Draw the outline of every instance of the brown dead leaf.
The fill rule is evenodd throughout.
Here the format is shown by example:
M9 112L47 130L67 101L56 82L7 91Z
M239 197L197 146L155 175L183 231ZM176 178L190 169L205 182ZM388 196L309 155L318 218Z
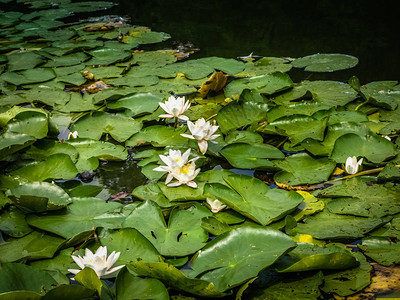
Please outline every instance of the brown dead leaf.
M114 23L94 23L96 24L91 24L87 25L82 29L87 32L105 31L111 30L115 28Z
M226 84L227 80L227 75L220 71L215 73L208 79L208 80L203 83L201 87L198 91L200 95L203 99L207 96L210 91L212 91L216 93L221 90L223 89Z
M81 89L81 92L84 93L89 93L91 94L96 93L102 90L107 89L110 87L105 83L102 81L97 81Z
M391 293L400 293L400 265L390 266L392 267L386 267L375 263L371 263L374 269L373 277L372 275L371 280L371 284L362 291L354 295L346 297L340 297L335 294L335 299L346 300L368 300L379 299L379 295L385 294L385 300Z

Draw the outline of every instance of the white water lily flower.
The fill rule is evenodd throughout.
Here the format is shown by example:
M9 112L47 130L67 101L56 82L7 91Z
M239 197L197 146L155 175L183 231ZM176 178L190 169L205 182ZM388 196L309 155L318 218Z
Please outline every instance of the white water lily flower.
M82 269L86 267L92 268L96 273L99 278L105 275L110 274L124 267L124 265L119 266L111 268L113 264L117 261L121 253L113 251L107 259L107 248L105 245L104 247L100 246L94 255L91 250L87 248L85 250L85 256L81 257L82 256L77 256L71 255L77 265ZM69 272L76 274L82 270L75 269L68 269Z
M160 102L159 105L168 113L166 114L159 115L160 118L176 118L181 119L185 121L189 120L189 118L182 114L190 107L190 103L189 100L185 102L185 97L179 97L175 98L174 96L170 96L166 102L165 100L165 103Z
M193 181L200 171L200 168L196 169L195 163L192 161L184 165L183 166L174 168L170 173L173 178L177 179L177 182L171 183L167 185L171 187L179 186L183 184L185 184L190 187L195 188L197 188L197 184Z
M383 136L384 138L390 141L391 141L391 138L388 136Z
M198 145L201 153L204 154L206 153L208 145L208 141L210 141L214 143L216 143L217 142L213 141L211 141L221 135L218 134L214 135L214 134L219 127L220 126L211 126L209 121L205 121L205 118L200 118L202 119L198 119L194 124L190 121L187 122L188 126L189 129L192 135L184 134L180 135L189 138L198 140Z
M167 184L171 181L173 177L172 173L175 168L180 168L189 162L193 162L197 160L199 157L194 158L190 160L188 160L191 150L192 149L189 149L182 154L184 155L182 155L180 150L174 150L170 149L169 151L169 155L167 156L163 155L159 155L160 159L167 165L165 166L160 166L156 168L152 169L155 171L168 172L167 178L165 183Z
M68 136L68 140L71 138L77 138L78 136L78 132L76 131L72 132L69 132Z
M210 198L207 197L206 200L210 207L212 212L215 213L217 213L221 211L227 207L227 205L223 204L220 200L216 199L214 200Z
M348 157L346 161L345 168L345 169L348 174L355 174L358 172L359 166L361 166L363 159L362 157L359 161L357 161L357 157L353 156L354 157Z

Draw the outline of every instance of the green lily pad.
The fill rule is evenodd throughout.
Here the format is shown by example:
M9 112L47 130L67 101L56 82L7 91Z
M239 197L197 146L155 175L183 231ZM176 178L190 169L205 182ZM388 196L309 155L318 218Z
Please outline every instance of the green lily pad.
M18 114L11 120L7 124L7 131L15 133L26 134L35 137L36 139L40 139L46 137L48 132L48 122L47 115L43 113L35 111L26 111Z
M326 207L333 213L377 218L396 214L400 212L400 192L398 187L389 187L379 184L372 184L357 178L353 178L318 192L317 195L328 197L336 197L327 201Z
M211 282L199 279L192 279L185 276L180 270L169 264L162 262L150 263L139 261L127 265L127 268L140 276L145 276L158 279L172 288L178 290L187 292L195 295L207 297L222 297L228 295L228 293L222 293L216 289L213 283Z
M295 247L296 245L289 237L278 231L263 228L244 227L235 229L218 236L206 245L196 256L191 265L192 271L189 276L193 278L198 276L202 279L212 282L219 291L225 291L230 288L240 284L251 278L256 276L259 272L273 263L280 257ZM265 245L269 245L266 249ZM232 255L233 251L236 254Z
M127 113L133 117L143 114L155 112L154 111L159 107L159 103L162 102L162 98L158 96L154 95L150 93L139 93L121 98L116 101L117 102L107 104L107 107L111 109L125 109L129 111L125 113Z
M12 206L7 209L1 210L0 213L0 230L7 235L12 237L19 238L31 232L32 230L28 225L25 219L25 214L15 207Z
M35 268L38 269L53 271L58 271L65 275L69 273L68 269L72 269L76 268L76 264L72 258L72 254L74 250L73 246L70 248L64 249L58 252L53 258L45 259L38 260L30 262L30 265Z
M275 189L270 189L264 182L252 177L244 175L233 175L223 178L230 187L216 183L206 184L205 189L205 193L209 193L212 197L218 199L231 208L238 212L263 225L265 225L281 218L289 213L297 207L302 202L303 198L298 193Z
M65 210L43 216L31 215L27 216L27 221L30 225L41 229L50 232L57 234L65 238L70 238L81 232L92 230L93 227L116 228L120 227L125 217L118 213L122 206L122 204L115 202L106 203L105 201L97 198L74 198L72 203Z
M361 290L367 286L371 283L371 273L372 269L371 265L367 262L365 256L359 252L355 252L354 255L360 263L359 266L348 270L340 271L324 271L324 284L321 288L324 292L329 293L335 293L341 296L347 296L355 293Z
M358 262L351 252L346 250L341 247L333 245L329 245L322 247L316 245L304 243L299 243L296 248L276 262L274 266L275 269L280 272L295 272L324 269L346 269L358 265Z
M331 155L332 159L339 163L344 163L349 156L364 157L373 163L379 163L394 157L398 154L393 143L382 137L381 136L373 135L360 136L356 134L348 134L344 135L337 139Z
M342 70L352 68L358 64L358 60L355 56L340 54L322 54L318 53L318 54L311 55L296 59L292 64L295 68L304 68L305 66L305 71L314 72L330 72Z
M288 136L293 144L297 144L300 143L306 139L309 138L316 140L322 141L324 138L325 129L328 121L328 117L317 121L315 118L303 115L291 115L293 116L283 117L270 123L261 130L265 133L273 132L282 135Z
M228 84L225 88L225 96L237 100L244 89L248 89L253 90L259 93L264 94L270 95L279 92L283 91L292 87L293 83L289 76L285 73L278 72L274 72L274 73L247 78L235 80Z
M268 105L259 103L249 102L240 102L232 101L218 112L217 118L217 122L221 131L225 134L232 130L255 123L266 120L266 117L268 109Z
M22 149L27 147L36 141L37 140L33 137L29 135L25 134L19 134L7 132L6 132L0 135L0 158L4 158L11 154L16 152Z
M392 111L384 111L383 109L380 115L380 121L386 121L391 122L381 129L380 129L379 133L386 135L397 134L400 132L400 105L396 110Z
M180 135L186 132L186 127L179 127L175 129L171 127L167 127L159 125L154 125L152 126L146 127L139 132L134 135L128 140L125 142L126 146L131 146L135 147L150 143L153 147L163 147L171 145L178 146L186 146L190 140Z
M107 246L109 252L115 251L117 252L121 251L121 254L115 266L132 262L139 261L137 260L148 262L159 262L159 253L150 241L143 236L140 232L135 229L131 228L124 228L119 230L111 231L112 230L107 231L103 230L100 235L100 242L103 246Z
M23 237L18 239L8 240L4 243L0 244L0 262L13 262L22 259L32 260L44 258L51 258L54 254L65 241L65 240L61 238L48 235L35 231Z
M78 65L85 61L88 57L85 53L81 52L77 52L75 53L74 53L58 57L53 57L43 66L46 67L53 68L60 67L64 67L69 66Z
M288 299L297 300L316 299L320 298L321 293L319 287L324 283L324 277L322 273L323 272L319 272L315 274L302 274L301 279L296 273L296 276L286 276L279 281L275 282L271 284L265 288L258 288L251 285L251 289L246 290L245 295L246 299L257 300L264 299L273 300Z
M228 161L231 165L237 168L250 169L258 168L262 169L266 168L270 168L274 166L273 162L268 159L282 159L286 156L278 149L273 146L266 144L257 144L235 143L224 147L220 152Z
M33 182L31 183L27 183L13 188L8 191L8 196L17 206L22 208L30 212L41 212L46 211L57 210L65 207L72 202L68 194L61 188L54 184L46 182Z
M0 75L0 79L15 85L23 85L36 83L45 82L57 77L52 69L44 68L35 68L33 69L29 69L17 72L7 72Z
M400 100L400 86L397 81L375 81L377 82L372 82L365 85L360 90L361 94L371 103L375 105L380 106L386 109L393 110L397 108Z
M33 52L29 51L19 51L11 54L7 57L8 59L8 71L12 72L13 71L19 71L23 70L32 69L44 61L44 57L41 56Z
M308 234L318 239L354 239L363 237L366 234L376 228L390 221L391 217L375 218L369 218L352 216L335 214L331 213L325 210L313 216L308 216L302 221L305 223L298 223L296 227L287 231L287 233L291 235L300 234Z
M122 269L119 273L116 280L116 294L118 299L125 300L131 300L133 295L135 295L135 298L144 299L152 299L169 300L170 298L167 290L163 283L156 279L151 278L147 278L143 279L139 277L132 275L127 269Z
M74 13L85 12L91 12L95 11L108 9L114 6L115 4L114 2L108 1L81 1L83 2L75 3L66 3L62 5L61 4L61 8L64 8L69 10Z
M125 141L134 134L140 131L142 124L134 119L117 114L111 114L103 112L98 112L91 115L87 115L76 122L72 125L71 131L78 131L79 137L88 138L92 139L99 140L104 133L108 133L117 141L121 142Z
M107 142L93 140L89 139L78 138L65 141L65 144L71 145L77 150L79 154L79 158L77 162L76 161L76 166L79 172L90 171L95 170L99 164L98 159L103 160L117 161L126 160L128 156L127 150L123 146L119 145L115 145L111 143Z
M69 155L72 161L77 162L79 154L76 148L71 145L67 143L61 143L55 140L43 139L39 140L26 151L23 155L23 159L32 159L40 161L46 160L49 156L60 153Z
M243 71L246 65L242 62L234 59L230 59L218 57L207 57L205 58L201 58L194 61L199 62L200 62L205 64L217 70L217 71L221 71L228 74L235 74L239 73Z
M117 49L107 48L99 48L101 49L96 49L88 52L89 55L93 56L93 58L87 61L85 65L109 65L118 62L123 61L128 59L132 56L132 52L128 50Z
M245 63L245 69L241 72L234 75L239 76L256 76L268 74L276 72L282 72L284 73L289 71L292 69L292 65L285 59L274 57L265 57L253 62L250 61Z
M336 166L335 162L326 158L316 159L312 157L305 153L300 153L287 157L283 160L279 161L274 161L274 164L283 170L275 174L274 179L276 182L291 185L313 184L325 181L327 181Z
M75 177L78 172L76 168L69 155L60 153L49 156L45 161L41 162L36 162L11 172L10 175L17 176L29 182L39 181L43 181L49 179L70 179Z
M3 293L15 291L30 291L42 294L54 288L57 284L56 280L49 274L51 273L45 271L36 269L32 267L23 264L15 263L2 263L0 266L0 293ZM15 298L18 299L23 299L21 298Z
M186 209L182 209L176 208L172 211L167 226L159 206L151 201L146 201L134 210L125 220L123 227L131 227L136 229L150 241L162 255L171 256L184 256L193 253L204 246L208 238L208 234L201 226L201 219L211 215L211 212L206 208L196 203Z
M263 137L257 133L249 131L245 130L247 131L231 131L225 138L225 142L228 144L240 143L255 144L262 144L263 142Z
M389 266L400 263L400 245L397 241L389 240L385 237L367 237L362 240L362 244L357 246L362 250L364 254L372 259L378 263L385 266Z

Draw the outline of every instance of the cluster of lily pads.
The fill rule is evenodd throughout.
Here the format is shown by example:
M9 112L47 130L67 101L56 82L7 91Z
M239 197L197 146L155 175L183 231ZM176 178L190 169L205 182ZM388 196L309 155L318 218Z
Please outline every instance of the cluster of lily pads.
M23 14L15 11L2 12L0 19L0 215L0 298L61 299L85 299L96 295L102 299L184 299L192 296L255 299L315 299L325 296L345 297L369 288L373 261L390 271L399 264L400 212L399 164L400 86L397 81L382 81L360 84L355 76L347 82L310 80L294 83L287 73L293 68L305 68L305 72L331 72L353 67L359 62L354 56L339 54L316 54L301 58L245 57L238 59L214 57L190 59L190 54L175 49L143 51L141 45L163 42L169 35L131 24L117 16L80 20L66 25L61 19L84 10L96 10L111 7L111 2L32 1L26 4L18 0L17 4L30 6L32 12ZM78 174L97 171L100 161L125 161L128 157L136 160L148 182L130 191L132 201L120 201L111 195L122 191L80 182Z

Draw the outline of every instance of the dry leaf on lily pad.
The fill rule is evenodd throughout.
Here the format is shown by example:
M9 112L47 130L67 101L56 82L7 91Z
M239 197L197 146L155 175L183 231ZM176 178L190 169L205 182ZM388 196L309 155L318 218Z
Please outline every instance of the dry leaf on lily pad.
M102 81L97 81L89 85L82 89L81 90L82 93L88 93L93 94L105 89L108 89L109 87L107 84Z
M207 96L210 91L217 92L223 89L226 84L227 80L227 75L226 75L222 72L219 71L210 76L208 80L203 83L201 87L198 91L201 97L204 98Z
M371 278L372 282L369 286L359 293L352 296L342 297L335 295L335 299L342 300L346 299L349 300L367 300L380 299L378 295L385 295L384 298L389 299L398 299L398 295L400 294L400 266L398 265L390 267L386 267L375 263L371 263L374 269L374 274ZM393 298L389 297L393 294Z

